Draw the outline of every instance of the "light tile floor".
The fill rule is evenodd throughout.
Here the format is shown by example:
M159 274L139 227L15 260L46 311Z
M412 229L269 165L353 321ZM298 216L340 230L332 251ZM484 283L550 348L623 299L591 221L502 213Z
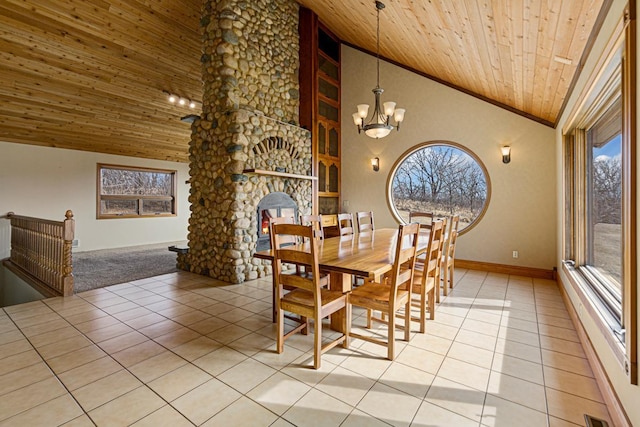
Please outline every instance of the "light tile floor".
M89 291L69 298L54 298L10 307L0 310L0 426L193 426L404 426L584 426L584 412L609 421L609 415L555 282L521 277L456 270L457 286L436 308L436 321L428 321L427 334L413 333L409 344L399 340L396 361L384 360L385 348L354 339L350 349L336 348L323 356L321 370L312 370L312 335L296 335L286 342L284 354L275 354L275 327L271 322L271 278L230 286L205 277L182 272ZM362 312L354 312L356 326L363 323Z

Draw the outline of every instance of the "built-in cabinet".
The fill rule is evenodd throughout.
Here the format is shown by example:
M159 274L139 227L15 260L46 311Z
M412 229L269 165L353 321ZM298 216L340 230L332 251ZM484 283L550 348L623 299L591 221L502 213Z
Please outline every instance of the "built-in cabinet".
M300 125L312 131L313 174L318 178L314 186L314 198L313 209L316 214L322 214L330 236L337 224L337 215L340 211L341 150L340 135L340 41L318 21L317 15L308 9L301 7L300 12Z

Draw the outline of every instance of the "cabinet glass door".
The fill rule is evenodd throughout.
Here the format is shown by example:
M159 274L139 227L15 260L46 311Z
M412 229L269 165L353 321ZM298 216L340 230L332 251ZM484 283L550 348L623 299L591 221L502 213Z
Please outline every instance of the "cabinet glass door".
M326 154L326 129L325 125L321 122L319 122L318 125L318 133L317 137L318 141L318 153L323 155Z
M331 164L329 168L329 192L338 192L339 190L339 177L338 179L339 174L339 170L337 165L335 164Z
M328 153L330 156L337 157L339 156L339 136L338 132L335 128L331 127L329 131L329 136Z
M326 192L327 190L327 182L326 178L327 172L327 166L321 159L318 163L318 191L321 192Z

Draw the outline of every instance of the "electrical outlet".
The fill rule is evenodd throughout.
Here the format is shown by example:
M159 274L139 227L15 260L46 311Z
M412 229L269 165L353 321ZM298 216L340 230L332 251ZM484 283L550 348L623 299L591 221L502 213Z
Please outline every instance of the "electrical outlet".
M350 206L350 204L349 200L344 200L343 202L343 206L345 210L348 210Z
M79 247L80 243L79 245L79 241L78 239L74 239L73 241L72 239L72 248L76 248Z
M517 252L515 249L512 253L512 257L517 259L519 256L518 250Z

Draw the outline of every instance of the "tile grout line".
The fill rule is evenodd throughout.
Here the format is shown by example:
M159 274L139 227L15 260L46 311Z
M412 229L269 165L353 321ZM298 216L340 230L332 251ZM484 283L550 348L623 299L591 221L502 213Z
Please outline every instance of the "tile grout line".
M180 355L176 353L171 349L159 343L152 338L139 331L135 330L140 333L146 337L150 340L154 342L173 354L182 359L190 365L198 369L204 373L211 376L212 378L217 380L236 391L240 394L240 397L227 405L227 407L231 405L236 402L243 397L245 397L250 400L264 408L275 415L279 418L281 417L272 411L268 408L264 407L260 402L257 402L249 397L244 393L239 390L235 389L232 385L228 384L220 379L215 375L211 374L197 365L196 366L193 362L186 359ZM190 419L177 408L161 396L146 383L139 378L132 372L118 361L114 359L121 366L128 372L137 379L144 385L157 395L170 406L183 416L190 422L195 425ZM201 386L201 384L196 387L186 392L182 395L177 397L174 401ZM193 331L197 333L201 336L207 336L200 333L192 329L191 329L186 325L179 324L183 327ZM149 310L154 313L166 318L168 320L175 321L163 315L152 310ZM219 413L224 410L224 408L215 414L211 415L211 417L204 421L205 423L210 419L214 417ZM238 364L231 366L222 372L223 373L233 368L243 362L239 362ZM246 359L251 359L259 363L263 363L260 361L255 359L251 356L244 355L248 358ZM182 303L171 298L165 297L166 298L175 302L182 305L187 305ZM263 381L266 381L278 372L281 372L278 370ZM173 372L179 368L173 370L162 375L160 378ZM147 291L153 293L157 295L164 296L158 293L142 288ZM217 342L224 347L228 347L228 343L221 343ZM125 295L125 297L118 295L119 296L126 299L131 302L135 303L135 301L127 299ZM212 317L218 317L205 312L204 312ZM116 318L120 322L126 325L126 323ZM262 384L262 382L256 385L254 388ZM112 314L106 313L109 315L115 318ZM189 291L191 293L199 295L199 294ZM99 346L99 343L93 343L98 346ZM163 335L170 334L172 332L168 332L168 333ZM99 307L95 307L101 310L103 310ZM222 301L217 301L218 304ZM192 307L195 310L201 311ZM135 346L135 345L128 347L129 348ZM177 287L178 290L182 288ZM139 307L145 307L144 305ZM252 333L255 331L249 331ZM242 339L243 337L237 338ZM138 287L138 285L133 285ZM109 402L105 402L105 404L107 403ZM147 416L149 415L151 414L147 414ZM89 301L86 302L90 303ZM236 323L231 323L234 324ZM233 340L236 341L238 340ZM125 350L127 349L122 349ZM264 365L267 366L269 365Z
M71 398L75 401L78 406L87 417L93 424L95 426L97 426L93 419L89 415L68 388L51 367L46 359L42 355L39 350L35 347L29 338L24 333L20 327L16 324L14 320L5 310L5 312L11 321L29 343L33 349L38 355L49 370ZM25 410L6 419L7 420L43 404L47 403L57 398L57 396L34 407ZM40 300L44 306L48 308L54 312L62 319L77 330L77 329L50 307L44 301ZM76 417L66 422L68 422L73 420L79 417Z
M302 395L296 399L296 401L287 408L287 412L292 408L296 407L296 404L308 394L311 390L315 390L320 392L326 395L330 396L331 395L316 387L322 382L322 378L313 385L309 385L306 381L299 380L288 373L283 371L288 367L294 365L294 361L299 359L299 357L294 360L282 365L273 366L260 360L255 358L258 353L259 355L261 351L268 351L266 347L261 350L259 349L254 353L250 355L242 351L239 352L244 356L243 361L250 360L261 364L270 368L274 370L270 375L259 383L252 386L252 388L245 393L241 392L223 381L219 380L217 375L210 374L205 370L196 365L191 361L187 359L165 345L161 344L154 339L147 335L139 331L138 328L130 326L127 321L136 319L141 316L131 318L126 321L120 319L116 316L120 313L124 313L129 310L124 310L120 312L112 314L108 312L104 311L104 309L95 305L93 302L87 300L82 297L79 297L84 303L100 311L118 322L117 325L124 325L132 330L137 332L143 336L148 340L144 342L152 342L163 348L165 352L166 351L172 354L177 356L188 364L195 367L209 375L213 378L218 380L226 386L238 391L240 397L221 409L215 414L211 415L211 417L204 421L205 423L215 417L221 412L238 402L242 397L246 397L247 399L268 411L276 417L276 423L279 420L287 420L283 417L284 413L280 416L264 406L258 401L254 400L248 396L250 392L272 378L278 373L282 373L284 375L302 383L309 387L309 390ZM396 363L405 365L401 362L394 361L386 367L382 373L373 381L371 386L367 389L357 403L353 405L346 402L339 400L352 408L346 415L341 424L346 423L349 418L356 412L357 406L377 384L380 384L391 388L392 389L400 391L408 396L416 398L421 401L421 402L412 418L412 422L416 422L415 421L420 409L420 405L424 404L426 398L433 384L428 386L422 399L412 394L405 392L402 390L398 389L391 385L388 385L380 381L382 377ZM216 340L208 336L209 334L205 335L193 329L189 326L195 324L190 322L190 325L185 325L178 322L171 318L166 315L158 313L152 309L148 309L145 305L141 305L137 303L135 299L130 299L126 295L121 295L115 292L105 288L105 292L109 292L115 296L113 297L118 297L129 302L133 303L137 307L129 309L132 310L136 310L142 308L147 309L150 313L148 314L157 314L166 319L176 323L186 330L194 331L198 336L194 340L201 339L199 338L205 337L211 339L216 342ZM43 358L41 353L37 350L32 341L28 338L26 336L22 329L18 326L16 322L7 311L3 309L3 312L5 312L6 316L12 323L20 332L21 336L24 337L31 347L36 353L40 359L42 361L47 365L49 369L64 388L72 397L76 402L76 403L82 410L85 415L95 424L93 420L85 410L82 407L69 390L66 385L62 382L58 376L51 368L48 362ZM144 291L149 292L162 297L175 303L183 306L188 307L194 311L198 311L207 314L210 318L214 318L224 320L213 314L204 311L199 308L193 307L177 299L172 299L175 298L179 298L183 295L174 295L171 298L165 295L171 291L167 290L165 294L158 293L146 288L143 288L139 285L133 284L139 291ZM537 335L538 351L540 355L541 359L541 366L544 368L545 365L542 359L542 354L543 350L542 345L542 336L540 332L539 314L537 308L538 308L537 299L543 295L538 295L535 290L536 286L535 280L532 285L535 311ZM125 370L149 389L156 395L167 405L183 416L193 424L193 422L183 414L179 411L169 402L153 390L147 383L142 381L120 362L113 357L112 354L108 353L105 350L105 355L109 356L110 360L114 361L124 370ZM233 349L230 345L246 337L250 334L255 334L266 337L271 338L267 335L256 331L266 331L264 328L254 329L245 328L239 325L237 320L233 322L229 322L229 324L237 327L245 329L248 331L248 335L245 335L241 337L235 338L231 341L226 343L217 342L221 345L220 349L227 348L236 351L240 351ZM194 283L189 282L185 287L178 286L174 284L160 281L159 282L172 287L176 289L174 290L179 290L187 292L190 294L198 295L198 297L211 299L211 301L216 301L212 305L219 304L217 303L227 304L226 300L222 301L211 297L207 295L202 293L196 292L190 289L189 286L195 286ZM506 302L509 289L518 289L519 287L516 282L512 283L508 281L504 291L504 294L502 300L503 302L500 315L500 323L497 328L501 328L503 318L504 320L507 312ZM71 326L82 336L97 347L104 351L100 344L95 342L77 328L76 324L72 324L69 320L58 312L56 308L53 308L46 303L43 304L59 317L59 318L64 319L65 323ZM483 287L492 285L491 283L487 283L490 278L490 275L485 275L480 286L479 286L475 292L474 300L471 305L478 300L478 295L483 291ZM547 396L547 389L552 389L546 385L546 380L544 377L544 370L542 369L544 393L545 398L546 416L547 422L550 422L551 416L548 411L549 411ZM239 305L232 304L233 306L232 310L239 309L243 309L248 304L253 304L256 302L260 302L265 300L261 297L255 297L251 296L252 301L247 301ZM457 330L444 356L444 361L447 357L451 357L451 347L460 333L462 329L462 324L456 328ZM500 329L498 329L498 334L493 345L492 363L489 369L490 373L494 372L492 368L496 355L496 350L498 346L499 339ZM237 297L233 295L241 296L243 294L240 292L236 292L229 290L224 289L228 294L230 299L234 299ZM348 368L349 367L342 366L348 358L353 355L346 355L336 366L336 367L340 366L352 372L355 372ZM485 388L485 397L484 397L482 413L484 416L484 411L486 407L487 397L489 393L488 388ZM257 312L249 310L247 311L251 313L250 317L256 316L260 317L264 317L261 313L265 311ZM108 403L137 389L137 387L132 390L126 393L100 405L96 409ZM468 316L472 313L472 309L470 308L462 319L467 319L476 320ZM450 410L446 408L436 405L446 411L459 416L465 416L458 413ZM153 414L162 409L161 407L143 416L141 419L143 419ZM119 349L118 351L124 351L132 348L142 343L138 343L127 347L123 349ZM403 346L399 353L399 355L403 353L412 343L408 343L407 345ZM301 352L301 357L309 354L309 351L303 350L295 348ZM193 340L190 340L177 346L171 347L174 349L181 346L189 343L193 341ZM439 372L442 368L442 364L440 364L433 378L437 378L437 372ZM251 289L258 291L262 288L259 286L252 286ZM239 365L236 364L228 368L221 372L225 372ZM377 420L379 420L387 424L386 422L370 414L368 415ZM581 374L570 371L565 371L577 375ZM169 335L172 332L168 332L165 334L159 336ZM124 334L116 335L117 336L108 339L116 338ZM480 424L482 424L482 414L480 417ZM528 360L517 357L513 356L520 360ZM522 331L528 332L528 329L524 328ZM558 328L567 329L562 326L558 326ZM521 405L522 406L535 410L525 405ZM33 337L43 335L41 334L31 336ZM323 377L324 378L331 374L331 372ZM219 329L221 329L217 327L212 333ZM530 344L519 343L526 346ZM194 389L189 390L184 394L188 393ZM477 283L477 277L473 279ZM217 350L215 350L206 354L210 354ZM466 362L474 365L476 364L470 362ZM150 285L146 283L143 285L147 286ZM477 320L479 322L483 322L483 320ZM443 301L444 303L446 300L446 296ZM9 418L19 415L16 414ZM147 358L142 360L147 360L151 358ZM72 352L64 353L65 354L69 354ZM541 285L537 285L539 289ZM95 330L99 330L103 328L99 328ZM583 397L575 395L583 399ZM87 320L88 323L92 320ZM561 392L566 393L566 392L560 390ZM517 402L512 402L519 405ZM138 292L131 292L131 294ZM439 306L435 308L438 310ZM66 327L64 325L61 329ZM204 355L197 358L206 356ZM520 320L526 320L525 318ZM84 323L83 321L78 323ZM511 376L507 374L503 375ZM40 406L38 405L32 408ZM21 414L26 411L22 411ZM76 313L81 314L82 312ZM175 370L169 371L174 372ZM490 324L492 322L487 322ZM565 370L561 369L560 370L564 371ZM601 402L596 402L601 404ZM26 410L33 409L30 408ZM83 364L82 366L87 365ZM168 373L163 374L167 375ZM33 325L35 326L39 324ZM554 326L553 324L550 326ZM47 332L43 332L46 334ZM553 368L558 369L560 368Z

